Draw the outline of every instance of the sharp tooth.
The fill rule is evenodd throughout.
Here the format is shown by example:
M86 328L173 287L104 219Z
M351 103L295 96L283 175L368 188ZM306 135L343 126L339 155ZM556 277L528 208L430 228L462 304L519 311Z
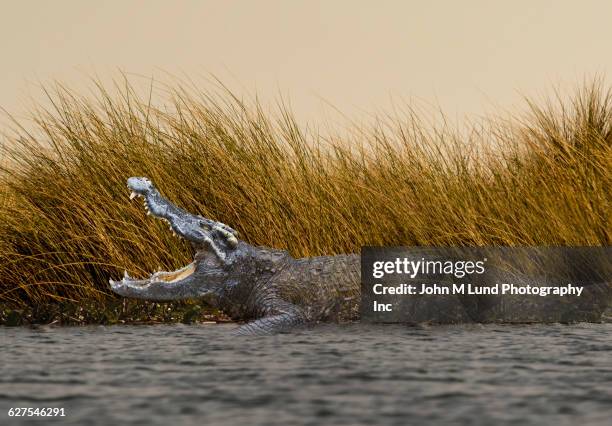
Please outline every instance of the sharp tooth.
M147 210L147 213L146 213L149 217L151 215L150 211Z
M127 270L124 270L124 273L123 278L125 279L129 279L130 277L127 272Z
M134 199L138 194L136 192L132 191L129 198L130 198L130 200Z

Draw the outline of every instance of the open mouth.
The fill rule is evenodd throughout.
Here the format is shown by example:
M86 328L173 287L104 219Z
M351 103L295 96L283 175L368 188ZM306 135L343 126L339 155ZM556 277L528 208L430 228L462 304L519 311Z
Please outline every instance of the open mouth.
M239 253L236 249L238 245L237 232L225 224L197 215L192 214L175 205L163 197L150 180L145 177L130 177L127 182L131 200L142 196L147 215L166 221L173 234L186 241L190 242L195 250L194 261L174 271L157 271L142 279L130 277L126 270L122 279L117 281L109 280L112 291L123 296L151 300L179 300L191 297L199 297L215 292L227 276L226 270L235 262Z
M196 271L196 267L199 262L196 258L192 263L173 271L159 271L151 273L149 277L144 279L138 279L130 277L126 270L121 281L117 282L111 280L111 285L115 286L121 284L126 284L132 286L146 286L155 283L166 283L171 284L181 282L188 278ZM148 215L164 221L168 223L170 231L176 236L180 238L172 227L171 222L164 217L156 215L152 210L148 200L146 192L142 191L135 191L128 182L128 187L131 191L129 198L132 200L138 197L142 197L143 201L144 207Z

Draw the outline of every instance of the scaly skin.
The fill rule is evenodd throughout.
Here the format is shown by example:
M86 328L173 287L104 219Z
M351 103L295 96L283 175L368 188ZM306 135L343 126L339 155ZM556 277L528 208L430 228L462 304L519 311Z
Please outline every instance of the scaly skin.
M209 296L211 302L235 320L250 321L237 329L237 334L264 334L276 332L302 324L311 324L324 321L345 322L359 319L360 299L360 258L357 254L294 259L286 251L252 246L237 239L237 232L226 225L186 212L165 199L147 178L133 177L128 180L128 187L132 192L131 198L139 196L144 198L146 208L151 215L169 222L171 230L179 236L191 242L195 249L194 261L182 269L172 272L158 272L143 280L132 279L126 274L121 281L110 280L112 290L122 296L162 301ZM512 323L598 321L612 300L612 290L609 283L586 287L584 294L576 304L569 304L547 297L526 298L521 296L497 297L492 296L478 297L447 296L426 298L404 298L401 309L412 314L412 322L455 323L480 322L508 322Z
M146 210L155 217L169 221L171 231L191 242L195 249L194 263L174 272L158 272L143 280L132 279L126 273L121 281L110 280L112 290L122 296L161 301L207 296L217 307L236 320L255 320L238 328L237 334L257 334L274 332L300 324L331 320L340 321L350 321L358 318L360 291L360 260L358 255L317 257L304 259L294 259L286 251L252 246L236 238L236 231L225 225L182 210L165 199L147 178L131 177L128 181L128 187L132 192L131 198L139 196L144 198ZM192 273L169 282L179 271Z

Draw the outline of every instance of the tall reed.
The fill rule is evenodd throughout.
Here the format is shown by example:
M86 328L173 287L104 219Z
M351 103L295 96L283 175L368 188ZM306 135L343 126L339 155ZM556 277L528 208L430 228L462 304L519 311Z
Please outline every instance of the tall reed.
M282 106L276 114L267 113L258 103L245 103L228 92L204 93L178 86L169 91L164 107L155 107L137 96L130 86L112 93L99 85L97 96L85 97L61 86L48 93L52 108L34 111L34 129L17 122L3 149L0 176L0 302L16 306L32 306L40 303L96 301L103 303L111 297L108 278L121 276L125 268L132 276L141 276L158 268L175 269L191 260L190 246L172 236L161 222L147 218L141 204L129 201L125 181L131 175L149 176L167 198L188 210L231 225L248 243L286 249L296 256L358 252L362 245L609 245L611 241L610 211L612 142L612 97L600 81L580 88L570 102L528 103L528 112L508 120L491 120L459 133L442 122L431 127L415 112L382 116L340 138L315 132L297 123L290 111Z

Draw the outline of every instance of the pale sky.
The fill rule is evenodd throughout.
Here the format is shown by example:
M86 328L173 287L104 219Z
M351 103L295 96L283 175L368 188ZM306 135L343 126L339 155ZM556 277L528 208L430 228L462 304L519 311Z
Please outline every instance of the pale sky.
M46 1L0 0L0 106L19 116L24 110L28 97L43 98L36 86L56 79L78 88L94 73L103 78L117 76L117 70L167 80L166 73L187 75L206 89L206 76L212 73L237 92L257 92L264 100L273 98L280 92L291 100L292 107L301 120L317 121L325 113L323 98L350 116L389 107L391 98L403 100L417 99L439 105L450 117L475 117L498 107L511 108L521 104L521 95L540 95L554 86L574 87L586 77L604 76L612 66L612 1L487 1L483 0L441 1L314 1L228 1L96 1L62 0Z

